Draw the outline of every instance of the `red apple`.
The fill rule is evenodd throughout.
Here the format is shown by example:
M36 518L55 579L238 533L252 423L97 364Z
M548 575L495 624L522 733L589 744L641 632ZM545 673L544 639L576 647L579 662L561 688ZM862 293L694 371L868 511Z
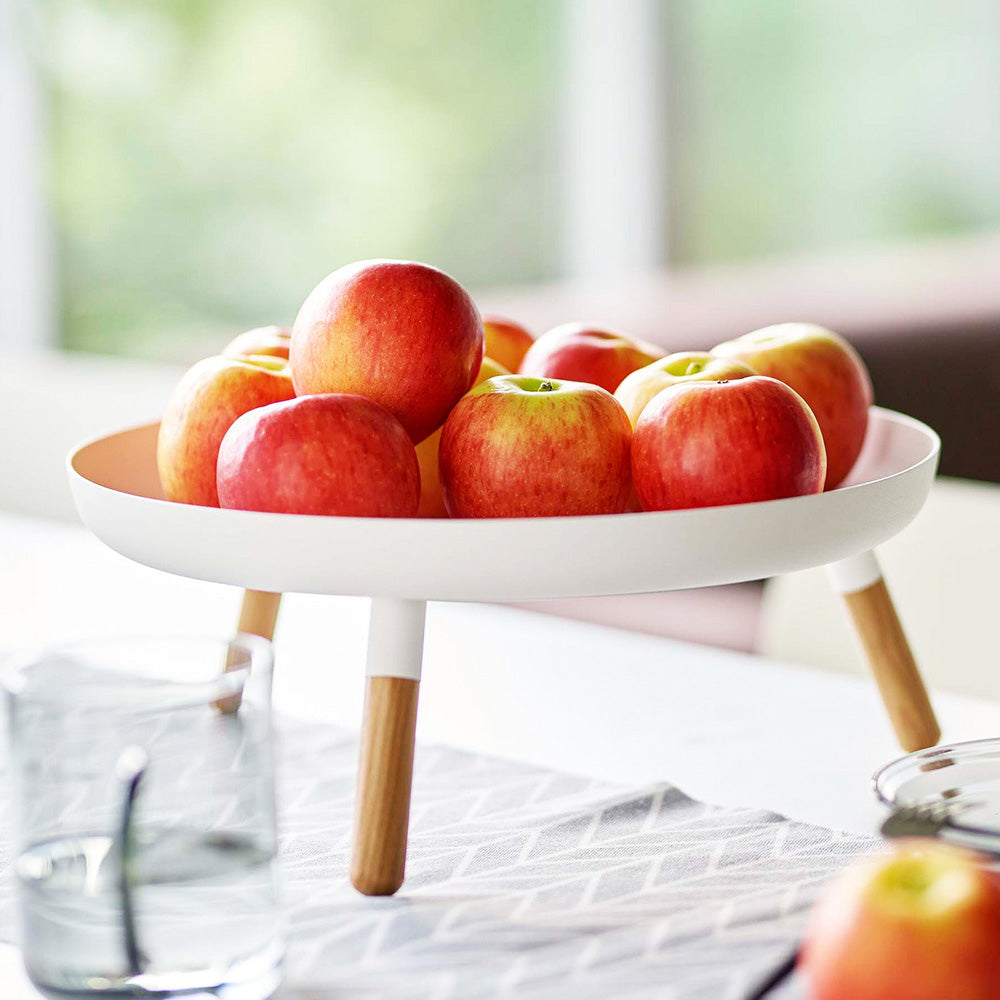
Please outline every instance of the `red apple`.
M825 488L830 489L840 484L850 472L862 448L867 428L869 408L873 401L872 383L864 362L846 340L829 330L810 323L784 323L757 330L717 346L711 352L714 356L745 362L759 374L776 378L792 387L807 403L816 417L824 437L828 464Z
M535 340L525 327L511 320L495 315L483 315L485 341L485 354L496 361L509 372L517 372L522 360Z
M482 322L472 299L455 280L433 267L413 262L380 260L360 262L340 268L317 285L300 309L293 328L290 360L296 393L344 393L364 395L386 407L403 424L415 444L441 425L458 399L472 386L482 361L484 336Z
M253 410L236 420L225 436L220 447L216 474L221 507L281 513L381 517L407 517L415 514L419 498L419 472L414 447L402 425L385 408L362 396L343 394L309 395Z
M622 513L630 493L629 456L631 429L623 410L609 392L590 384L511 375L491 378L460 399L443 427L440 449L440 475L446 508L452 517L524 517Z
M280 357L286 360L289 359L291 331L278 326L266 326L249 330L237 336L223 349L222 354L231 357L242 357L251 355Z
M219 356L204 359L193 366L182 378L172 393L161 421L157 445L157 465L165 497L171 501L219 507L216 485L216 463L220 444L227 430L238 417L255 408L295 397L287 360L269 356L233 358Z
M826 466L824 447L817 421L805 403L790 387L774 379L752 375L733 381L689 381L661 390L644 409L635 428L632 452L632 473L636 492L643 510L661 510L754 502L822 492Z
M526 354L519 369L520 373L542 378L564 379L595 384L613 393L626 376L664 356L664 351L652 344L578 323L568 323L552 329L537 339Z
M1000 881L976 856L933 841L902 842L891 855L850 868L829 886L812 913L799 966L815 1000L1000 1000Z
M715 381L739 379L756 373L750 367L741 362L718 358L706 353L684 352L669 355L631 373L623 380L614 393L626 412L634 428L643 409L658 392L672 385L692 381Z
M416 450L420 469L421 485L421 495L417 516L431 518L444 518L448 516L442 493L439 474L439 451L442 429L439 428L417 445ZM475 385L495 376L510 374L504 367L489 357L484 357Z

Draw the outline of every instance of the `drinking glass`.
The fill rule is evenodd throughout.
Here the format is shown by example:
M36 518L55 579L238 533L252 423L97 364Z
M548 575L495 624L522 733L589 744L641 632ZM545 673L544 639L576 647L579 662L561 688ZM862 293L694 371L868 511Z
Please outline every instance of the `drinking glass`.
M213 993L234 1000L264 1000L279 985L285 943L278 901L270 699L272 654L267 640L242 634L231 640L165 637L84 642L13 658L0 673L6 696L12 763L15 847L13 868L20 913L21 945L28 976L49 996L136 996Z

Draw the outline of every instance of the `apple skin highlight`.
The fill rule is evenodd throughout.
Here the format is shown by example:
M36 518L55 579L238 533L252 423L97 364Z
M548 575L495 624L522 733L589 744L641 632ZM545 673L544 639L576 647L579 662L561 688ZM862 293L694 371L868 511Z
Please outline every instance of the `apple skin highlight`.
M277 357L289 360L291 331L279 326L272 325L248 330L234 338L221 352L224 356L235 357L244 357L252 355Z
M216 464L221 441L233 422L244 413L255 408L295 397L287 361L269 356L232 358L219 356L203 359L186 372L173 391L163 414L157 439L157 467L166 500L218 508L219 500L216 485Z
M415 449L401 424L383 407L363 397L346 394L316 394L253 410L239 418L225 435L218 453L217 484L222 508L280 513L369 517L410 517L416 513L420 489L419 471Z
M657 393L672 385L693 381L718 381L738 379L755 374L754 370L744 363L716 357L704 352L681 352L664 357L629 374L620 384L614 394L625 410L634 429L643 410Z
M826 469L825 451L818 423L802 399L783 382L759 376L749 376L733 381L690 381L661 390L643 410L634 434L632 452L633 482L643 510L668 510L771 500L822 492Z
M631 428L623 409L610 393L594 385L513 375L493 378L476 387L459 402L443 426L439 460L441 482L446 507L452 517L528 517L623 513L629 497Z
M334 271L316 286L302 305L293 327L289 357L296 394L341 393L364 395L384 406L401 422L414 443L419 443L443 423L454 404L473 384L485 352L482 320L471 298L455 280L433 267L414 262L381 260L357 262Z
M517 372L525 355L535 341L532 334L522 325L512 320L494 315L484 315L483 320L485 339L485 354L511 373Z
M416 450L420 470L421 486L421 493L417 516L428 518L445 518L449 516L445 505L441 487L439 471L439 457L440 441L443 428L439 428L417 445ZM487 355L483 360L474 385L478 385L489 378L510 373L507 369Z
M552 329L537 339L528 351L520 365L519 373L542 378L550 378L595 384L613 394L626 375L664 356L664 351L655 345L579 323L567 323Z
M818 421L824 440L827 456L826 489L836 488L848 476L861 451L867 430L869 409L873 402L873 388L866 366L852 346L843 338L826 328L808 323L783 323L757 330L716 346L711 352L714 356L745 362L759 374L778 379L793 388L807 403Z

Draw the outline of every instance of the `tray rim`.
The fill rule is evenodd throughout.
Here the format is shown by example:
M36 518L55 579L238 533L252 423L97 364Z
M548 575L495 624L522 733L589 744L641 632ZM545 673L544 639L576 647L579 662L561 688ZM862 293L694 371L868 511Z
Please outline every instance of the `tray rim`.
M672 515L681 515L696 511L724 512L744 508L795 503L817 494L746 503L657 511L636 511L614 514L504 518L384 518L332 515L297 514L229 509L183 503L115 489L85 476L76 469L75 462L83 451L116 436L158 427L161 420L152 421L121 427L90 436L72 447L65 459L66 471L71 480L76 477L107 493L130 496L147 503L172 507L190 507L236 514L252 514L262 517L325 521L334 516L344 522L367 524L374 522L390 522L410 524L437 524L446 523L458 525L509 523L515 524L564 521L602 523L611 518L659 518ZM916 418L888 408L872 405L870 411L891 422L905 425L924 434L930 439L931 448L927 455L907 467L873 479L838 487L830 492L842 493L855 491L903 476L930 462L937 462L940 456L941 438L933 428Z
M917 419L882 408L872 408L882 432L872 439L876 457L881 440L891 443L893 431L906 434L901 457L908 464L875 478L819 494L736 505L620 514L500 519L362 518L230 510L177 503L148 495L155 477L155 420L90 438L66 456L70 486L81 520L104 544L133 561L176 575L261 591L388 597L407 600L523 601L661 592L754 580L839 562L874 548L903 529L921 509L933 481L940 450L939 435ZM111 450L96 457L94 474L126 488L120 489L76 471L84 450L107 441ZM139 435L121 443L116 454L111 438ZM127 476L130 466L139 470L134 485Z

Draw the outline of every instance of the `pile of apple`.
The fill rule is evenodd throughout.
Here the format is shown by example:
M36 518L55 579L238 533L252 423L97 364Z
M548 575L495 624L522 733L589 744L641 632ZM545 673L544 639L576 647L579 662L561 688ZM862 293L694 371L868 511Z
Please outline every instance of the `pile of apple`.
M157 460L165 497L178 502L282 513L398 517L507 517L605 514L743 503L809 494L835 487L849 474L864 441L872 392L869 376L856 352L839 336L814 324L781 324L741 336L704 353L665 354L654 345L576 323L559 326L535 340L516 322L481 316L467 292L453 278L423 263L367 260L341 268L324 279L306 298L290 333L275 326L249 331L186 373L169 401L159 432Z

